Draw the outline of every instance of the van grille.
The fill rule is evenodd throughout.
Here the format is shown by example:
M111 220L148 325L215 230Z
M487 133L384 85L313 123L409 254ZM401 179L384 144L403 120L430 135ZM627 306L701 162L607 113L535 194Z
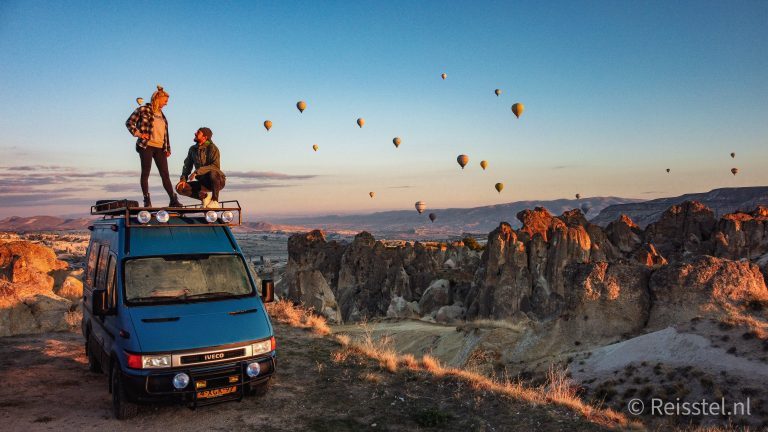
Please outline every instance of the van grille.
M240 349L212 352L182 356L181 357L180 361L182 365L197 363L202 363L225 360L229 359L242 357L246 355L244 347Z

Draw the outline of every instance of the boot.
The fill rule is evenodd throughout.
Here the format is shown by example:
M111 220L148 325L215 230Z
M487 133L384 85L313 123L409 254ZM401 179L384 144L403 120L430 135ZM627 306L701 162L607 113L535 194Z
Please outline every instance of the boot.
M182 205L178 200L178 196L175 192L171 198L168 207L176 208L180 208L183 207L183 203Z
M144 202L144 207L150 207L152 206L149 193L148 193L143 196Z

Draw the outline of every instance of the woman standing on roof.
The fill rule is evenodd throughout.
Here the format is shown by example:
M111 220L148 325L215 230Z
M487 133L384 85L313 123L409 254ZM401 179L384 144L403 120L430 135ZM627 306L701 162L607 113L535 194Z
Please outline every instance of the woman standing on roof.
M162 110L167 104L169 96L159 84L152 96L150 103L138 107L131 115L126 122L127 129L133 136L137 137L136 150L139 154L141 163L141 177L140 181L145 207L151 207L150 196L148 186L148 180L153 159L161 176L163 185L170 199L169 207L182 207L173 188L169 175L167 159L171 154L167 120Z

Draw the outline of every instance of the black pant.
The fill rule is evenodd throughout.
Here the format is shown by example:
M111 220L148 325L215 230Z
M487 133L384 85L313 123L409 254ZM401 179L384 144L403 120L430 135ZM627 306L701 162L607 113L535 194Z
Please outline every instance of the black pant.
M139 153L141 162L141 179L140 181L142 192L145 196L149 194L148 185L148 180L153 158L162 180L163 186L171 199L174 195L174 190L169 175L167 160L165 153L162 148L148 146L143 149L139 149Z
M222 172L214 169L209 172L210 173L195 176L195 180L188 182L192 189L192 197L196 197L200 196L201 186L211 191L213 201L219 201L219 191L223 189L225 185L225 177Z

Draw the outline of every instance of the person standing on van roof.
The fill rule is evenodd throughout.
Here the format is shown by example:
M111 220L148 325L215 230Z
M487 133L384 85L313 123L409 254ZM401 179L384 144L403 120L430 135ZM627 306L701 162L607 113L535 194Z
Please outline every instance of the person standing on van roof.
M190 147L184 163L180 182L175 186L179 194L202 200L203 207L219 208L219 191L224 188L226 177L220 168L220 151L212 141L212 130L206 127L201 127L195 133L194 140L196 144ZM191 171L194 165L195 171Z
M173 186L169 176L167 159L171 154L167 120L162 110L168 101L169 96L159 84L151 99L151 103L140 106L135 110L127 120L125 124L129 132L137 138L136 149L140 156L141 166L141 174L140 183L143 195L145 207L152 207L148 186L148 180L153 159L161 177L163 185L170 199L169 207L182 207L177 195L173 190Z

